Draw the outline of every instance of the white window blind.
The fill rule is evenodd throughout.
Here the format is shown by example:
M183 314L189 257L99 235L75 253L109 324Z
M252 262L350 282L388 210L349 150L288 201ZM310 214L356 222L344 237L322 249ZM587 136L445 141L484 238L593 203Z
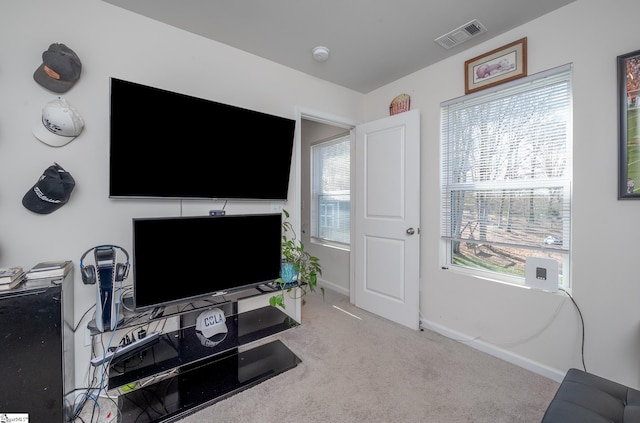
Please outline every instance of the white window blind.
M312 229L311 236L317 241L344 246L350 244L350 136L346 135L316 144L311 147L312 161Z
M442 207L441 238L446 246L446 266L456 266L513 277L523 277L525 257L539 251L559 260L561 281L568 283L569 258L571 238L571 188L572 170L571 125L572 119L571 66L567 65L444 103L441 109L441 195Z

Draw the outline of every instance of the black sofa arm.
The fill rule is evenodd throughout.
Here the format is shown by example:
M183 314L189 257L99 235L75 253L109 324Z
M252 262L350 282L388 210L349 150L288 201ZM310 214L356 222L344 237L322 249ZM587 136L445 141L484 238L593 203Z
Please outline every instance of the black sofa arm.
M640 423L640 391L578 369L573 368L568 370L554 398L548 407L541 423Z

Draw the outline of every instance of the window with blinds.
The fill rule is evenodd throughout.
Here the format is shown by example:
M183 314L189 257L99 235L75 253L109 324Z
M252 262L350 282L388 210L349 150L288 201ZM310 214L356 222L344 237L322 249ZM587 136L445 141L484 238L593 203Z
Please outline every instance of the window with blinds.
M315 241L340 247L348 247L350 240L350 136L346 135L316 144L311 147L312 173L312 220L311 236Z
M571 65L566 65L446 102L441 104L441 239L444 244L444 267L466 271L476 275L509 282L524 283L526 256L541 256L555 258L559 263L560 287L569 288L571 238L572 124Z

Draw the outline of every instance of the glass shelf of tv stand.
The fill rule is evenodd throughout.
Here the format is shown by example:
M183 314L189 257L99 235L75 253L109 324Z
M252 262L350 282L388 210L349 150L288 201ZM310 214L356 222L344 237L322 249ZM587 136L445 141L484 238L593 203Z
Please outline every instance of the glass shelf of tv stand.
M118 394L118 405L123 423L143 423L172 422L182 417L297 366L302 361L278 339L255 342L270 336L298 326L297 322L277 308L268 305L226 317L227 333L219 344L212 347L205 345L196 334L194 326L189 324L180 329L162 334L159 341L145 350L126 357L118 357L111 362L109 367L108 390ZM181 315L181 321L193 318L192 314ZM195 310L193 314L198 315L201 310Z
M200 301L187 305L179 305L164 309L162 313L136 313L127 311L119 327L136 330L154 321L163 324L159 319L179 320L178 329L172 327L163 332L158 341L143 350L115 359L109 364L107 389L117 396L122 423L147 423L172 422L182 417L279 374L295 368L302 361L278 339L270 340L265 338L298 326L298 322L280 309L269 305L261 306L264 300L253 298L259 296L267 296L281 289L269 285L262 285L256 288L240 291L221 297L216 297L214 301ZM219 306L225 313L228 333L220 343L212 347L204 345L195 333L195 320L203 309ZM250 304L241 306L238 313L238 301L248 299Z
M109 365L108 390L114 391L118 387L118 406L124 423L144 423L171 422L182 417L297 366L302 361L279 340L263 340L268 337L298 326L297 322L278 308L269 305L226 317L227 332L222 340L215 338L219 343L212 347L201 341L191 323L202 310L198 309L180 315L181 327L177 330L163 333L158 341L145 350L114 359Z
M159 340L143 351L114 359L110 364L108 390L172 371L178 368L230 351L234 351L241 347L264 338L295 327L300 324L278 308L267 305L253 310L237 313L237 301L259 295L276 292L267 286L250 289L225 296L224 301L201 301L169 307L162 313L126 316L117 329L144 327L155 319L164 319L179 318L178 329L161 333ZM221 308L225 314L227 333L223 340L213 347L204 346L196 334L195 327L196 318L202 311L214 307ZM214 297L221 300L223 297Z
M237 314L237 301L276 292L279 288L271 284L263 284L261 285L214 296L208 298L195 300L187 303L181 303L157 308L139 312L133 311L133 302L131 297L127 297L123 298L123 307L121 307L122 317L117 325L117 330L140 327L147 325L152 322L162 319L167 319L215 307L222 308L227 316ZM88 329L95 335L100 333L94 319L87 324Z
M162 334L158 342L153 344L147 349L129 356L118 357L110 363L108 389L112 389L147 379L151 377L157 378L164 374L169 374L175 370L217 356L235 352L241 347L281 332L299 326L297 322L275 307L266 306L257 309L237 314L226 318L227 334L221 342L213 347L205 346L196 334L195 326L189 325L180 329Z

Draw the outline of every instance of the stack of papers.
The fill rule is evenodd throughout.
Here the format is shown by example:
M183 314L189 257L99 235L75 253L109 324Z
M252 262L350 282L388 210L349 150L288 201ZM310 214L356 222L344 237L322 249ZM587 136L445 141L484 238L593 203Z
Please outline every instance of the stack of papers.
M0 268L0 290L12 289L20 284L24 280L25 274L24 269L20 266L13 266L15 267Z
M68 260L64 260L60 261L51 261L39 263L26 273L26 278L30 280L35 279L62 277L66 276L73 267L72 261Z

